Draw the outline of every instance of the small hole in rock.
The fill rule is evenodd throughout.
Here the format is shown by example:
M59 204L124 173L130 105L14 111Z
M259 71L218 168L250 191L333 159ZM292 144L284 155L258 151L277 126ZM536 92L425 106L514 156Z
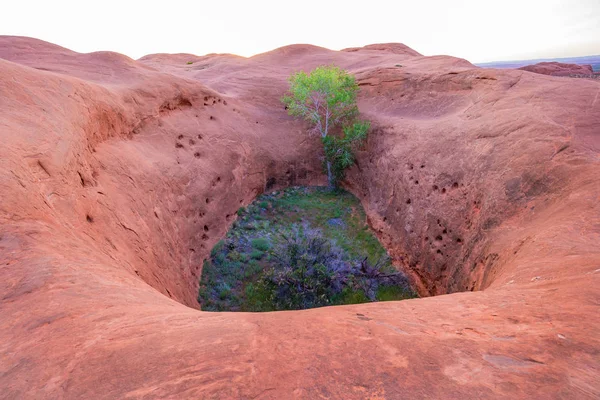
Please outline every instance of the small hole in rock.
M93 217L88 214L87 216L86 214L86 219L88 223L92 223L94 221Z

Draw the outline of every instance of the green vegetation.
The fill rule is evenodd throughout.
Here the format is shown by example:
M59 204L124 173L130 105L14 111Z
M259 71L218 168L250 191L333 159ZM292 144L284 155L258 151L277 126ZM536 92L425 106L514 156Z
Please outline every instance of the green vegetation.
M354 163L354 151L365 141L369 128L369 123L365 122L357 122L349 126L343 128L344 135L338 136L328 136L323 138L324 149L326 158L331 164L328 172L333 180L333 182L340 182L344 177L345 170Z
M354 77L338 67L332 66L320 66L308 74L302 71L291 76L289 80L290 86L288 94L282 98L290 115L302 118L311 124L311 131L319 135L323 143L325 152L325 160L324 164L327 174L330 188L337 187L339 181L343 179L345 169L354 163L354 153L365 140L370 127L370 123L357 120L358 110L356 103L356 98L359 88Z
M238 212L239 217L225 239L216 244L203 268L198 299L204 311L264 311L298 309L341 304L353 304L374 301L399 300L416 296L409 287L405 277L392 266L385 250L367 227L365 214L358 200L350 194L340 190L332 191L325 188L308 188L297 187L261 196L246 208Z
M264 254L264 252L259 250L254 250L250 253L250 257L255 260L259 260L263 258Z
M194 63L192 61L188 61L187 64L188 65L190 65Z
M270 246L269 242L267 239L263 238L257 238L251 240L252 247L263 252L269 250Z

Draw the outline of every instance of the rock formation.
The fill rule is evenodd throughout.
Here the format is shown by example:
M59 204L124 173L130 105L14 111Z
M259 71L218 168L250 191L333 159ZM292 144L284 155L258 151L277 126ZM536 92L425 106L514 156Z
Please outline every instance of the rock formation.
M539 63L518 68L518 69L547 75L558 76L587 75L592 75L595 74L591 65L585 65L571 64L556 62L541 62Z
M292 45L249 58L219 53L206 56L155 54L136 60L110 52L80 54L36 39L0 36L0 398L342 398L346 399L593 398L600 397L600 288L600 82L547 76L520 70L479 69L464 60L446 56L425 57L400 44L375 45L338 52L307 45ZM304 124L289 117L279 101L291 72L333 62L355 74L362 89L358 107L374 129L344 185L363 202L371 224L399 267L408 273L423 296L438 295L412 300L272 313L210 313L197 310L197 287L203 259L236 218L236 210L266 190L325 182L318 157L318 139L306 136Z

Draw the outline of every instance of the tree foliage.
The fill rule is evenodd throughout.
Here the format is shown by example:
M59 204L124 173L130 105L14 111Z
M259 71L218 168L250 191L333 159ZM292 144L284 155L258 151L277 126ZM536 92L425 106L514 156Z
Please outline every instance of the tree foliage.
M302 118L309 123L311 132L320 135L325 151L325 165L330 186L335 186L344 176L344 170L354 162L354 152L365 139L369 129L369 123L357 121L358 113L356 99L359 88L354 77L338 67L332 66L320 66L308 74L302 71L292 75L289 79L290 86L288 94L282 99L290 115Z
M354 154L357 149L365 140L370 126L368 122L359 121L343 128L343 135L339 136L328 136L323 139L324 148L326 159L330 161L330 171L333 176L334 182L338 182L344 178L345 170L353 164L355 159Z

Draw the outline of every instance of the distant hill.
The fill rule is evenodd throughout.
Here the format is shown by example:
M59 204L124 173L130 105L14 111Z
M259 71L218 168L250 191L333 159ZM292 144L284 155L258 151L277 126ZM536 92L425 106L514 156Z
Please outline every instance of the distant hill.
M587 65L591 65L595 73L596 72L600 71L600 55L595 55L591 56L576 57L562 58L549 58L525 60L501 61L497 61L485 63L480 63L474 64L480 67L493 68L517 68L541 62L558 62L570 64Z

